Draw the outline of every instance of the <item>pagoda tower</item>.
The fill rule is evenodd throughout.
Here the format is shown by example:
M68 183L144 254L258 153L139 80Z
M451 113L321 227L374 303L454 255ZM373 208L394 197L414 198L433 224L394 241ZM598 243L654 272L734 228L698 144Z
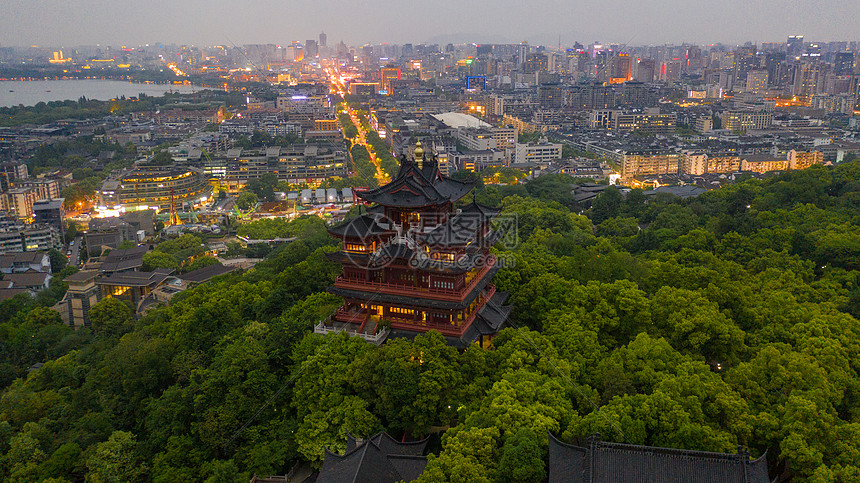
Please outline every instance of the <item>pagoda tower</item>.
M440 173L435 157L426 157L419 141L414 152L414 161L402 156L398 175L385 186L356 194L373 205L364 214L330 228L328 233L342 240L341 250L329 255L329 259L342 264L343 271L329 291L344 298L344 305L328 319L316 326L315 332L345 331L378 344L390 337L411 337L430 330L437 330L455 347L464 348L475 342L486 345L504 324L511 308L503 305L508 295L497 291L491 280L499 267L489 249L502 235L501 231L492 229L491 222L501 211L474 202L455 210L454 205L474 188L475 184L450 179Z

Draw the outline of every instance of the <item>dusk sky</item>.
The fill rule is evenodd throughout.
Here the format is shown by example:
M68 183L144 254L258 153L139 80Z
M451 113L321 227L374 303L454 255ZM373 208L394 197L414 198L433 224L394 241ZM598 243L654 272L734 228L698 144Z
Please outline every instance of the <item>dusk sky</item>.
M0 46L67 46L88 44L131 45L156 42L207 45L217 44L274 43L313 39L324 29L331 45L343 39L347 44L423 42L516 42L527 40L534 44L557 45L560 35L562 45L597 41L640 44L683 43L785 41L787 34L802 34L809 41L858 40L857 21L860 16L860 0L801 0L553 0L393 1L370 0L347 2L335 0L300 1L250 0L241 2L222 0L4 0L0 25Z

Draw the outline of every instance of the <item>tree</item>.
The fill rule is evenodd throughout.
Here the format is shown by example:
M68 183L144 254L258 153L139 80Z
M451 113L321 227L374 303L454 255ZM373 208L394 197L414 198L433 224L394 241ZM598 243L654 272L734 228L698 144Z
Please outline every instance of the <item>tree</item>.
M276 175L268 173L257 179L255 179L248 183L247 189L255 194L257 199L265 201L275 201L274 191L278 184L278 180Z
M507 482L544 482L545 474L543 456L538 436L528 429L522 428L508 438L503 447L497 471L497 480Z
M86 481L94 483L122 483L140 480L147 473L147 466L141 462L137 450L137 441L135 435L129 432L121 431L114 431L108 440L97 445L87 460L87 466L89 470Z
M622 196L616 187L608 187L592 202L591 217L595 224L599 224L608 219L617 216L622 204Z
M161 150L157 150L154 154L150 161L147 162L148 165L157 166L169 166L173 164L173 158L171 154L167 151Z
M236 203L239 208L243 210L248 210L256 206L258 199L257 195L253 192L245 191L240 194L237 199Z
M182 269L186 272L189 272L203 268L212 265L220 264L217 258L209 256L201 257L195 260Z
M49 249L48 254L50 259L51 267L51 272L55 274L59 272L65 268L68 263L68 258L62 253L56 249Z
M65 234L65 239L70 242L76 238L79 232L78 225L75 221L67 221L67 228Z
M120 335L124 332L129 329L133 322L133 315L131 309L122 301L113 297L107 297L99 302L90 309L89 314L90 323L95 333L101 335L110 337Z
M178 269L178 264L175 258L172 255L156 250L144 254L142 269L144 271L151 271L160 268L166 268L174 270Z

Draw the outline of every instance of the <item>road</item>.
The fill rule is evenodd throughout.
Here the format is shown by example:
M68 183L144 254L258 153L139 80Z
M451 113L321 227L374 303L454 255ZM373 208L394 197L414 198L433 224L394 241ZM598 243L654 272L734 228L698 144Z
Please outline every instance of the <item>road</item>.
M370 155L370 159L376 168L376 172L375 176L380 185L389 181L388 177L382 170L378 159L371 145L366 142L366 131L360 122L356 113L346 102L343 102L344 112L348 114L351 120L358 130L358 134L355 138L351 140L351 148L357 144L365 147ZM329 78L331 91L344 97L346 94L346 89L344 80L334 68L327 68L326 72Z
M84 236L80 235L75 238L74 243L72 247L70 247L72 253L71 254L69 264L73 266L80 266L80 249L83 241L83 237Z

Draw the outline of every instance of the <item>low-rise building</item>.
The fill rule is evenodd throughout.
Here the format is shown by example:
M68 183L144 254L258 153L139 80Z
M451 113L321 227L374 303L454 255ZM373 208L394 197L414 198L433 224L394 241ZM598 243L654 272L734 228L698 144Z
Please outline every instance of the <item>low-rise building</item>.
M562 144L548 142L546 138L541 138L538 142L525 144L517 143L515 149L513 159L513 163L520 165L529 165L548 164L555 160L562 159Z
M794 170L807 168L815 164L823 164L824 160L824 156L822 152L818 151L803 151L791 150L788 154L788 169Z
M776 171L783 171L789 169L789 163L787 159L783 158L779 158L769 155L751 155L741 157L741 161L740 170L761 173Z
M99 279L96 282L101 291L102 297L112 297L131 302L135 308L139 307L141 301L145 299L147 295L162 284L174 270L169 269L157 269L151 272L143 272L135 271L114 273Z
M41 250L48 250L52 248L63 248L61 233L54 225L34 224L25 225L17 225L0 228L0 253Z
M621 175L622 179L628 179L639 176L677 173L679 168L680 155L675 153L657 152L634 152L624 154L623 158Z
M50 258L46 252L33 251L29 252L8 252L0 255L0 273L6 274L30 272L50 273L51 269Z
M773 113L760 110L728 110L723 112L721 117L722 123L722 128L731 131L737 131L760 130L768 128L773 124Z
M3 282L11 282L11 288L21 288L37 292L48 288L50 279L52 278L50 273L42 272L26 272L20 273L3 274Z

